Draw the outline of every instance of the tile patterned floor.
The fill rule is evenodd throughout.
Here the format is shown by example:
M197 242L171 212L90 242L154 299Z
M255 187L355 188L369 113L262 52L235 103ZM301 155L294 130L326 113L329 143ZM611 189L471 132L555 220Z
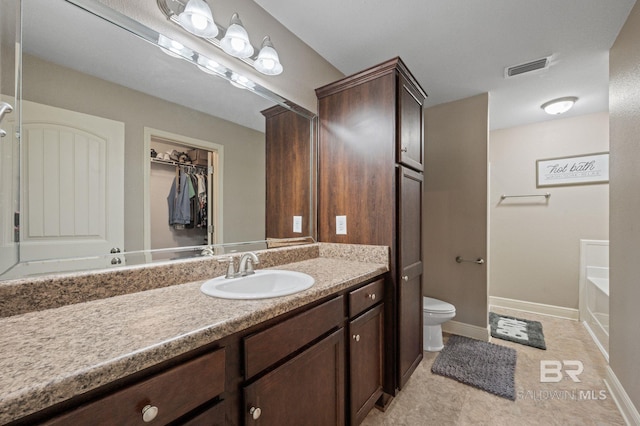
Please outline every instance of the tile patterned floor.
M583 326L580 322L497 308L494 312L521 318L540 321L543 325L547 351L493 338L492 342L517 349L517 361L515 379L517 397L515 402L501 398L447 378L430 373L430 368L438 353L426 352L423 360L405 387L392 402L385 413L373 409L361 425L367 426L468 425L506 426L517 425L621 425L625 424L604 382L606 361ZM577 377L581 380L578 384L566 376L559 383L540 383L540 360L579 360L584 364L584 371Z

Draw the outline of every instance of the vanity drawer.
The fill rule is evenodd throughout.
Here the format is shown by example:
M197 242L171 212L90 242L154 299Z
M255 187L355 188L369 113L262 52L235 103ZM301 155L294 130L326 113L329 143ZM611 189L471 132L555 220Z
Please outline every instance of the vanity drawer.
M370 307L378 303L382 300L384 293L384 279L380 279L375 281L349 293L349 316L350 318L354 317Z
M46 422L45 425L139 425L152 424L163 425L187 413L224 392L225 376L225 350L221 349L177 366L143 381L120 390L115 393L88 404L83 405L72 411ZM157 414L153 420L147 422L143 421L143 410L146 406L157 407Z
M245 364L245 378L249 378L292 353L341 324L344 319L344 299L342 295L260 332L244 338Z

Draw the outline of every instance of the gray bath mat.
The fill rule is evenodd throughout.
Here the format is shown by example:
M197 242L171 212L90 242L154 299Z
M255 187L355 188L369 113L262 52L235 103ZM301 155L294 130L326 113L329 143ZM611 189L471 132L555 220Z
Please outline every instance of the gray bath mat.
M511 341L540 349L546 350L546 346L543 331L542 324L537 321L526 320L491 312L489 314L489 320L492 336L504 340Z
M511 348L456 335L452 335L448 340L432 366L432 372L458 381L507 399L515 400L516 396L514 379L516 362L516 351Z

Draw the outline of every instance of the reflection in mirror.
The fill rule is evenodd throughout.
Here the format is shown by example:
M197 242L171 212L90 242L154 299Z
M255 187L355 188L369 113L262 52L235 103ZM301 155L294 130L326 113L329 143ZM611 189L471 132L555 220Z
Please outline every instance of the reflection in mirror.
M23 0L22 87L20 141L21 147L19 264L4 274L1 279L61 271L102 268L201 255L203 246L214 245L213 253L290 244L282 238L301 237L306 241L314 237L312 210L312 115L189 48L178 44L92 0Z

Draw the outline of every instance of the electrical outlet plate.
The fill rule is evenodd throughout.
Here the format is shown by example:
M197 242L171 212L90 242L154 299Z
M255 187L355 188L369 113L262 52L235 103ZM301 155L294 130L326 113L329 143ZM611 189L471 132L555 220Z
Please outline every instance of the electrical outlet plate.
M339 235L346 235L347 233L347 219L346 215L338 215L340 216L336 216L336 234Z
M302 233L302 216L293 216L293 232L296 233Z

